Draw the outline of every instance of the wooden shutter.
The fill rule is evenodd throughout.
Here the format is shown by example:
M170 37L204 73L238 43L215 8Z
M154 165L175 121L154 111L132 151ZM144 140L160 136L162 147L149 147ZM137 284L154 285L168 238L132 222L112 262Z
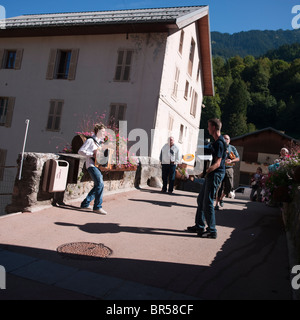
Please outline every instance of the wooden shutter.
M11 97L9 98L8 99L7 113L6 116L5 127L11 127L13 115L14 108L15 102L15 98L13 97Z
M21 69L21 65L23 56L23 49L19 49L17 50L16 51L16 56L14 69L17 70Z
M57 54L57 49L51 49L49 58L47 71L46 78L48 80L52 80L54 77L55 69Z
M70 65L69 67L68 80L75 80L77 65L79 53L79 49L73 49L71 55Z
M0 49L0 69L4 68L3 67L4 61L3 61L5 54L5 50L4 49Z
M2 167L4 167L6 162L7 150L3 149L0 149L0 181L3 181L4 173L5 168Z
M119 105L118 115L118 119L117 119L118 121L123 120L125 120L125 115L126 105Z

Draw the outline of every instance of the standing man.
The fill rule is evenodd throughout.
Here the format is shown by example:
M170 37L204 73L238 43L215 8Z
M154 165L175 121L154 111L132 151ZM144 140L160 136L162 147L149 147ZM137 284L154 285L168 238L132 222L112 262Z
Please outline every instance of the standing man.
M177 145L175 145L174 141L174 137L171 136L169 139L169 143L165 144L162 149L160 155L160 160L162 164L162 177L163 183L162 192L166 192L168 183L169 182L168 194L172 194L173 193L175 178L176 169L176 165L180 163L181 157L180 151Z
M217 193L215 210L219 210L219 203L222 208L224 206L224 202L223 200L225 196L229 197L228 196L231 191L233 191L234 173L233 167L234 167L236 163L240 161L239 155L236 148L234 146L230 145L230 137L227 135L223 136L226 142L227 146L226 158L225 163L225 176L223 180Z
M85 209L89 208L90 202L94 201L93 212L105 215L108 213L102 208L104 186L102 173L100 171L95 165L95 160L102 147L103 142L104 143L106 128L103 124L95 124L94 129L94 135L85 142L78 152L81 156L82 155L86 157L86 167L88 172L90 176L94 182L94 186L87 196L81 204L81 208Z
M195 225L186 229L190 232L196 232L199 237L216 239L217 235L214 205L214 197L219 186L225 175L226 144L226 143L221 133L222 122L218 119L215 118L208 120L208 129L209 133L215 140L211 147L212 155L213 159L210 167L207 169L206 174L205 181L200 192L197 200L198 206L195 219ZM205 222L208 224L205 232Z

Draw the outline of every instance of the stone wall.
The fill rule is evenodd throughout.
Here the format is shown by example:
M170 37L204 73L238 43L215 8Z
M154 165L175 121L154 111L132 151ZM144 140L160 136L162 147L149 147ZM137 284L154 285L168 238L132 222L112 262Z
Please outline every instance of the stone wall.
M295 250L295 255L296 263L300 265L300 186L298 186L298 190L297 190L293 200L292 202L283 204L283 219L288 233Z
M6 213L23 212L32 212L57 203L65 202L69 202L73 200L82 200L94 185L85 167L85 158L77 154L61 154L25 153L23 162L22 179L18 181L19 171L17 174L15 181L12 198L12 203L6 207ZM103 172L104 186L105 193L128 191L148 185L153 178L161 181L161 166L159 162L147 157L137 157L138 166L136 171L119 171ZM44 191L42 187L45 174L45 164L49 159L58 160L66 160L69 164L69 170L67 184L65 191L52 193ZM20 155L17 161L20 168L21 157Z

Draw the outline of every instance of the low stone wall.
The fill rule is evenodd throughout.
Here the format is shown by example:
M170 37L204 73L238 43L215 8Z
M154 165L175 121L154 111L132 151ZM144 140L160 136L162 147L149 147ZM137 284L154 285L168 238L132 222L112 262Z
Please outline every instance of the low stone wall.
M6 208L6 213L23 212L30 212L35 211L47 206L62 202L69 202L72 200L82 200L94 185L85 167L85 158L77 154L61 154L25 153L23 162L22 179L18 180L19 172L17 174L13 191L12 202ZM139 164L136 171L117 171L103 172L104 188L106 193L113 192L120 192L142 187L148 185L153 178L161 179L161 166L159 162L147 157L135 157ZM66 190L63 192L50 193L43 190L42 186L44 180L45 164L49 159L60 160L66 160L69 164L69 169ZM17 161L20 168L21 157L20 155Z
M295 250L295 255L296 263L300 265L300 186L298 186L298 190L297 190L295 195L293 201L289 203L284 203L283 206L282 210L283 214L283 218L286 228L287 231L290 237Z

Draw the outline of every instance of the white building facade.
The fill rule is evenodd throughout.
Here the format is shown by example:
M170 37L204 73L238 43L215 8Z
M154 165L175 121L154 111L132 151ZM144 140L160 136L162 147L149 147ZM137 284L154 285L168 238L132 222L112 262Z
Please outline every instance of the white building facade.
M207 6L188 7L61 14L31 15L6 19L6 29L0 30L0 166L11 166L16 164L16 160L22 149L26 119L30 120L26 151L31 152L59 152L66 144L71 142L77 131L92 130L91 123L101 119L107 125L112 119L127 121L127 132L137 128L143 129L148 134L148 155L158 159L161 148L171 134L184 153L192 153L196 151L203 95L214 95L209 24L209 11Z

